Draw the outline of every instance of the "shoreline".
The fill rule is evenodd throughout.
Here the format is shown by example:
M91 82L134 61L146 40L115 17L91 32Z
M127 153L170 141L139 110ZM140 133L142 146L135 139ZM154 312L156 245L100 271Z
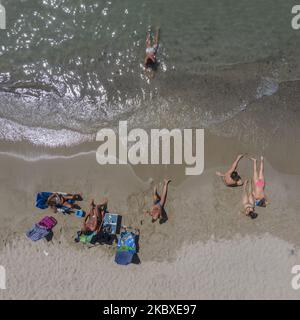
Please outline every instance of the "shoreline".
M294 135L289 141L290 145L287 145L288 137L283 136L271 145L264 146L264 145L256 144L257 140L251 141L247 144L238 137L233 137L221 136L210 130L204 128L204 142L205 170L217 167L228 166L236 155L240 153L246 153L254 155L264 154L265 157L274 169L281 173L295 175L300 175L300 167L298 164L300 160L300 151L297 147L299 142ZM41 161L48 161L60 159L64 160L72 159L87 155L93 155L96 163L96 152L101 142L94 141L89 143L85 143L69 148L54 148L38 147L27 142L19 143L0 142L0 149L6 151L0 151L0 157L10 157L27 162L37 163ZM150 164L146 165L131 165L129 161L128 164L138 176L144 176L141 172L149 172L149 175L158 168L166 167L163 165L154 165ZM171 171L184 167L184 163L181 165L170 164ZM293 147L293 157L286 157L289 147ZM278 148L287 151L285 152L277 153ZM242 115L240 120L236 121L243 121L246 115ZM172 147L171 149L171 159L173 156ZM179 180L184 180L184 177Z

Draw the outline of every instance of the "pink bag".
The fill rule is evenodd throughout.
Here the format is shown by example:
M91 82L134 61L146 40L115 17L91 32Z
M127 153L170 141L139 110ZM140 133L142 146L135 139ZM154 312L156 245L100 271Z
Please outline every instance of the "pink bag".
M45 216L38 224L38 225L47 229L47 230L51 230L57 223L57 221L54 217L50 216Z

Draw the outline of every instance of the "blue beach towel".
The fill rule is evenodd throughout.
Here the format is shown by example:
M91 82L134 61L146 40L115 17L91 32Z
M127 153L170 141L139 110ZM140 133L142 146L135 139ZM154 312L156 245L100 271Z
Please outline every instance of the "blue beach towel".
M35 206L40 209L44 209L48 208L47 202L46 204L48 197L54 193L52 192L38 192L36 196L36 201Z
M115 262L118 264L123 265L127 265L131 263L134 256L137 250L136 249L136 235L132 232L126 231L121 233L119 240L118 238L117 248L117 252L115 258Z
M38 192L36 196L36 201L35 206L40 209L44 209L48 208L47 199L54 193L52 192ZM64 213L68 213L72 210L69 207L61 205L57 205L56 207L59 213L60 212ZM73 204L75 202L71 199L67 200L70 204ZM63 194L62 192L61 194Z

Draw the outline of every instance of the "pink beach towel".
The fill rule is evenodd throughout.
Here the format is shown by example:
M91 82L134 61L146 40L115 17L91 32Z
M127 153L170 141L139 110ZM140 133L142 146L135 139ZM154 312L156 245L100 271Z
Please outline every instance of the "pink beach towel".
M51 230L57 223L57 221L54 217L50 216L46 216L37 224L40 226L44 227L48 230Z

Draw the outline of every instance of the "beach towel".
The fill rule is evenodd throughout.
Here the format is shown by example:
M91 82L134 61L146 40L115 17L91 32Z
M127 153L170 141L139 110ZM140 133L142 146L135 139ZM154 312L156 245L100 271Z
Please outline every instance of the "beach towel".
M96 236L97 232L95 231L88 234L85 234L81 233L78 238L78 241L76 242L87 243L85 244L90 243L91 243L92 239Z
M54 193L52 192L38 192L36 196L36 201L35 206L40 209L44 209L48 208L47 201L48 197Z
M48 230L46 227L35 224L30 230L26 232L27 237L33 241L37 241L47 236L51 231L52 230Z
M45 216L38 224L39 226L44 227L49 230L51 230L57 223L57 221L54 217L50 216Z
M116 256L115 257L115 262L118 264L123 265L127 265L131 263L133 259L133 257L136 253L136 236L133 232L125 231L123 232L122 232L119 239L118 239Z
M31 239L33 241L37 241L43 238L48 236L52 231L53 227L57 224L57 220L54 217L50 216L45 216L41 221L34 225L31 229L26 232L27 237Z
M52 192L38 192L36 196L36 201L35 206L40 209L44 209L48 208L47 199L54 193ZM56 207L58 212L64 213L68 213L72 210L69 207L61 205L57 205ZM70 199L69 198L68 202L72 204L74 201ZM59 194L63 195L66 193L58 192Z

